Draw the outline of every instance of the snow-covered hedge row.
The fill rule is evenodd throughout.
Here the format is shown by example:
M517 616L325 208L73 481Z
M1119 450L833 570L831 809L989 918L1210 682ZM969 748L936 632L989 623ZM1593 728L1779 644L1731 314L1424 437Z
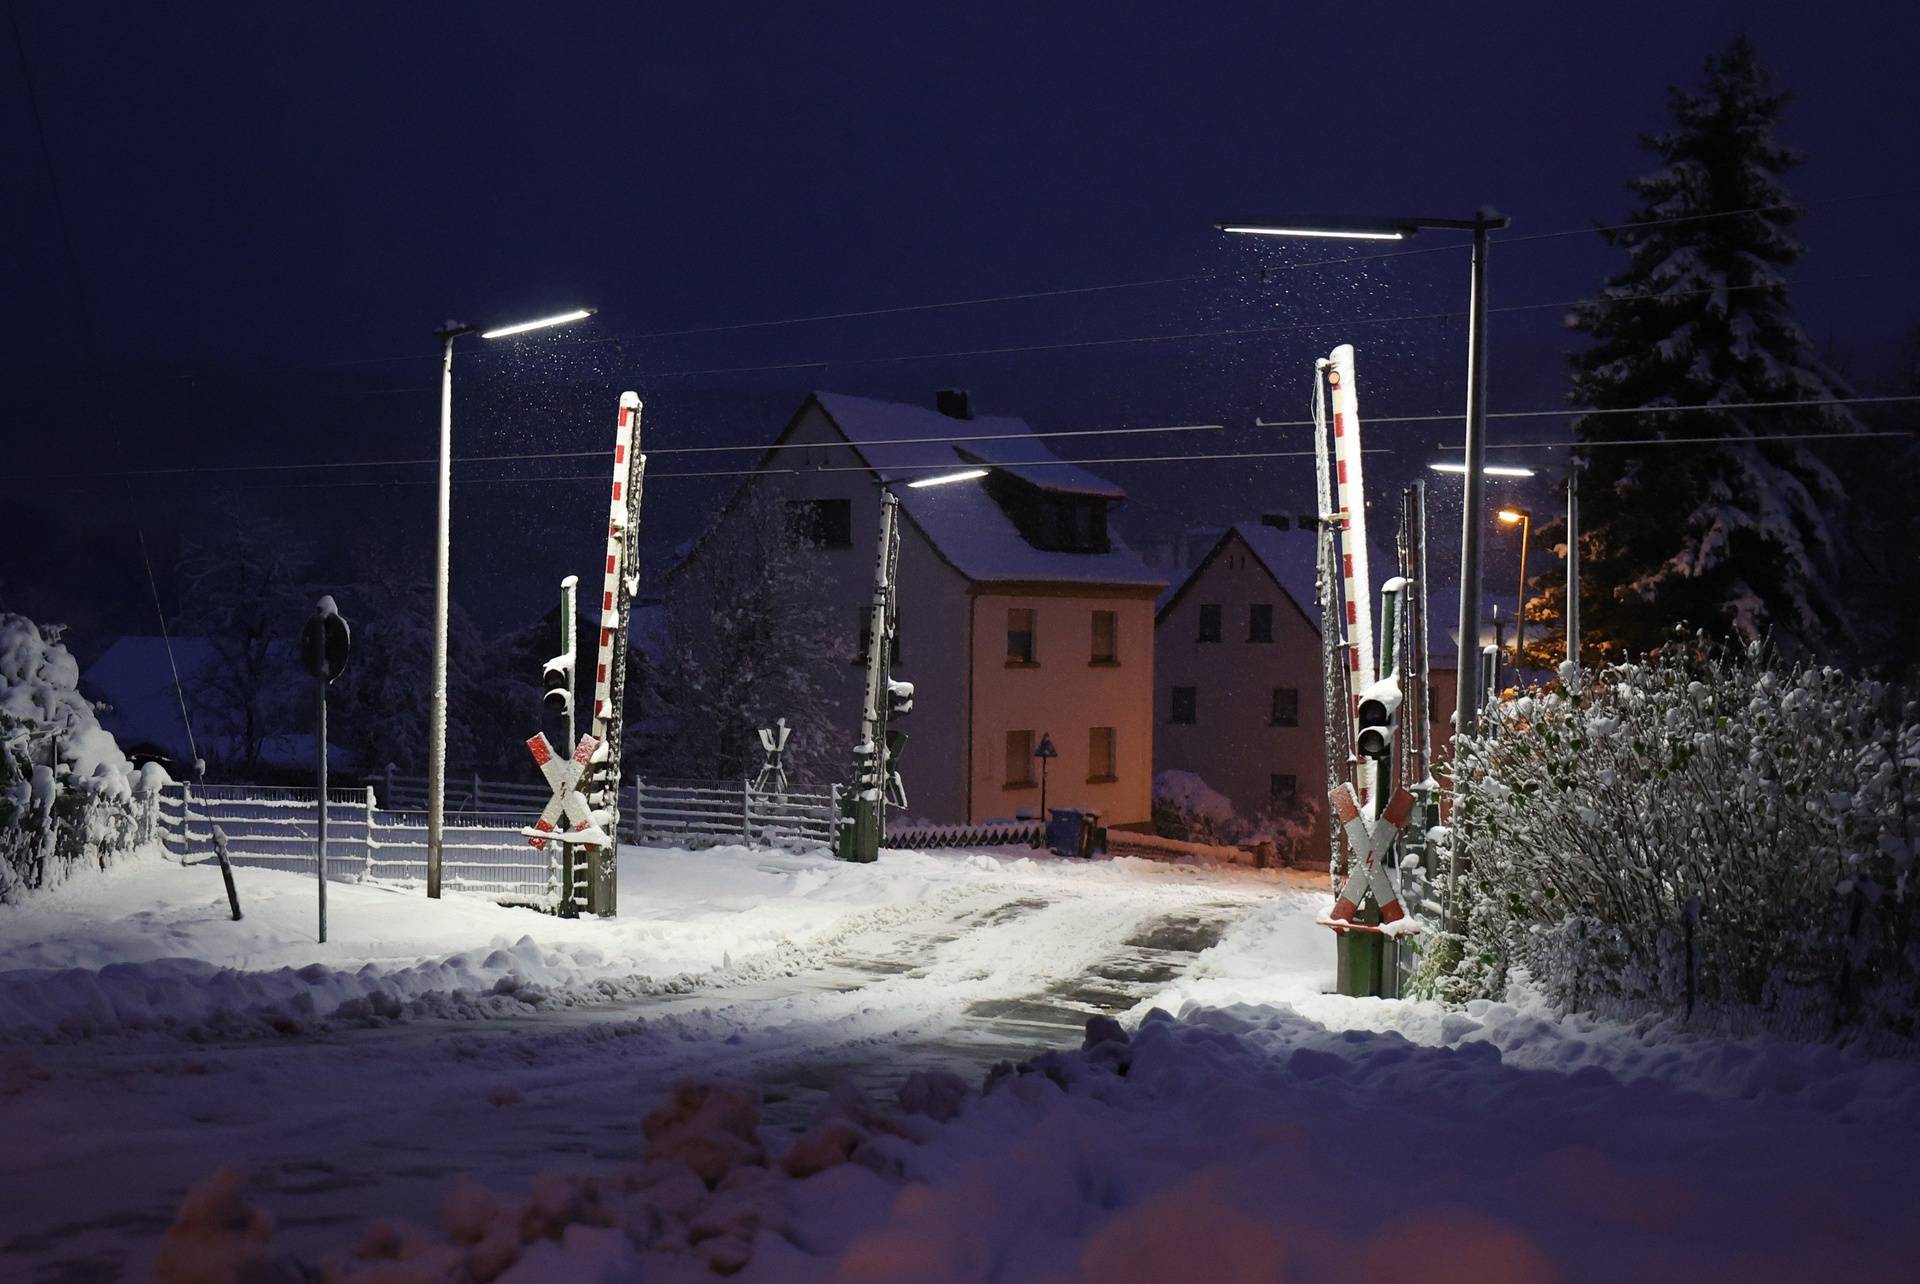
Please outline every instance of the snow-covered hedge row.
M156 766L134 772L109 732L99 726L92 707L78 692L78 665L66 648L23 616L0 613L0 903L16 902L30 891L59 884L84 860L103 865L151 836L151 795L166 779Z
M1559 688L1495 706L1486 735L1460 744L1454 836L1469 858L1462 889L1463 935L1434 941L1421 981L1427 991L1446 998L1498 997L1519 968L1565 1007L1614 1013L1697 1012L1719 1023L1820 1037L1845 1029L1874 1041L1912 1042L1920 1005L1920 895L1914 876L1920 725L1911 693L1825 667L1784 667L1757 643L1728 653L1676 644L1656 659L1605 668L1577 695Z

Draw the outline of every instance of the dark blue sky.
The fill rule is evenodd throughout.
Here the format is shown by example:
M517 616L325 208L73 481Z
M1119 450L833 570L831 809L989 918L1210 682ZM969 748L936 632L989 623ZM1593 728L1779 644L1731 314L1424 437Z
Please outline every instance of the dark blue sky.
M578 332L506 346L463 341L456 409L460 453L605 449L617 391L640 389L654 448L767 440L811 386L916 401L957 382L985 408L1053 428L1218 422L1226 433L1076 442L1077 456L1299 447L1304 432L1254 429L1253 418L1299 417L1312 357L1344 339L1358 346L1363 416L1456 411L1462 399L1463 329L1457 317L1395 320L1464 307L1463 248L1327 268L1312 263L1356 250L1229 240L1211 229L1219 215L1377 209L1463 215L1487 201L1514 218L1514 239L1618 218L1629 206L1622 182L1650 165L1634 136L1662 124L1665 85L1696 82L1703 57L1743 29L1796 95L1785 136L1811 154L1792 186L1808 207L1798 303L1807 326L1865 392L1885 384L1896 343L1911 328L1920 82L1909 69L1920 18L1900 4L1060 5L734 5L78 5L12 0L46 135L44 160L17 52L0 59L1 232L12 260L0 351L11 469L80 476L29 486L27 537L0 558L5 605L98 628L142 629L127 513L137 513L164 564L179 533L226 509L283 516L329 547L380 537L424 559L432 496L423 469L99 479L101 469L424 457L433 450L436 322L512 318L587 301L603 312ZM469 465L457 494L456 592L495 622L545 608L545 582L593 562L604 496L598 483L490 484L500 465ZM1137 537L1302 503L1312 481L1306 461L1106 468L1137 497L1122 525ZM1494 317L1492 407L1523 410L1560 403L1569 336L1551 305ZM1559 303L1591 292L1614 260L1585 234L1495 247L1494 306ZM658 456L645 517L653 561L690 532L723 483L667 480L699 459ZM659 331L1173 277L1204 280L868 318L661 337ZM1382 497L1448 434L1380 426L1368 442L1401 452L1375 470ZM1095 342L1266 326L1268 333L1145 343ZM600 460L560 460L519 472L601 474ZM961 357L918 354L1090 344ZM1559 427L1503 428L1532 441Z

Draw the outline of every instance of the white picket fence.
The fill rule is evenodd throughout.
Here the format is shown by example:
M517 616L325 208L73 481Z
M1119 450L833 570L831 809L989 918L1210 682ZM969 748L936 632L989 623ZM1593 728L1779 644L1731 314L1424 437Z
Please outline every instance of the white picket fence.
M636 778L632 787L629 836L634 843L699 847L723 843L808 847L833 845L835 809L833 795L791 791L782 793L757 791L750 782L677 781Z
M226 837L230 859L238 865L313 874L317 857L317 803L314 789L247 785L221 786L171 784L160 792L159 825L165 846L181 860L213 856L212 829L217 825ZM442 886L516 903L549 904L556 898L557 874L549 858L554 849L534 850L520 831L538 814L521 811L490 813L470 811L447 815L443 840ZM326 868L329 880L373 880L403 885L424 884L426 873L426 814L421 810L381 808L372 787L329 790Z

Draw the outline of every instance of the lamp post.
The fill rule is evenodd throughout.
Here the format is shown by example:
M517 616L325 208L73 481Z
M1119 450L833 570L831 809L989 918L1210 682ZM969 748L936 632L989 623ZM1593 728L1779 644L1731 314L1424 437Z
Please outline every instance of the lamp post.
M1222 222L1215 225L1225 232L1274 236L1393 241L1408 239L1423 229L1469 231L1472 235L1469 311L1468 381L1464 451L1466 480L1462 523L1458 674L1472 673L1481 602L1480 569L1480 528L1483 512L1485 425L1486 322L1485 271L1489 232L1509 226L1508 218L1483 210L1467 220L1412 217L1306 217L1277 222ZM1457 685L1456 725L1463 733L1473 725L1476 701L1472 682L1460 681Z
M1512 507L1499 509L1496 516L1504 524L1511 525L1518 524L1521 528L1519 587L1514 618L1515 623L1514 664L1517 682L1523 682L1524 610L1531 522L1530 510Z
M578 309L565 313L520 323L487 329L450 320L434 332L443 344L438 463L438 479L428 777L428 849L427 896L438 899L441 891L444 817L447 702L447 649L449 593L453 341L459 336L477 332L485 339L495 339L574 322L593 315L594 309Z

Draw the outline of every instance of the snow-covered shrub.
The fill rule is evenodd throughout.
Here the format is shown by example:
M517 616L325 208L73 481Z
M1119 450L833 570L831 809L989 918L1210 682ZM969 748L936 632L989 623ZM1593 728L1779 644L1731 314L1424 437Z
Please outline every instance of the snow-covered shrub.
M100 728L91 705L77 693L78 665L53 631L44 634L32 621L17 615L0 613L0 903L13 903L32 890L59 884L84 859L103 865L145 838L146 797L165 779L156 769L134 773L110 733Z
M1547 690L1494 706L1484 735L1458 745L1453 835L1467 855L1461 937L1432 941L1422 984L1441 998L1498 997L1519 970L1565 1007L1617 1013L1702 1011L1718 1021L1808 1035L1849 1029L1877 1041L1914 1039L1920 971L1920 891L1914 877L1916 783L1920 785L1920 720L1909 692L1825 667L1782 665L1758 642L1726 652L1676 644L1649 661L1616 665L1592 675L1582 691Z
M1155 833L1163 837L1184 841L1211 843L1227 843L1239 830L1232 801L1213 789L1197 774L1179 769L1167 769L1156 773L1153 780L1152 817Z

